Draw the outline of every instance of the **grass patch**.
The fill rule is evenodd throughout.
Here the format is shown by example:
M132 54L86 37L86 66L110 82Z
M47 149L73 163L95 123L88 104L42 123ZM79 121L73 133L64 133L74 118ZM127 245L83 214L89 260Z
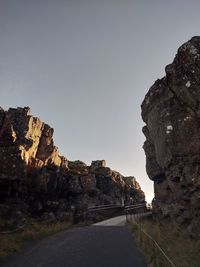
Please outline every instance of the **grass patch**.
M72 226L71 222L58 222L50 224L46 224L39 222L35 220L30 220L25 228L18 231L14 233L4 234L0 234L0 261L2 261L8 256L14 252L16 252L20 250L24 245L33 240L34 240L49 236L63 230L65 230L71 227Z
M165 225L160 225L151 219L144 219L141 223L141 228L155 240L160 246L175 265L177 267L200 267L200 240L195 240L189 236L182 230L176 226L172 224L168 223ZM167 267L172 266L159 251L153 243L140 229L140 225L133 222L129 222L129 226L131 230L141 249L146 257L149 267Z

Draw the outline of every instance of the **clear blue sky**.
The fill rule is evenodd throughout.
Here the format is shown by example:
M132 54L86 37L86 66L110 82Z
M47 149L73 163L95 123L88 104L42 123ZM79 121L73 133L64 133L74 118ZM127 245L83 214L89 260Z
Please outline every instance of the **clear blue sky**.
M140 105L149 88L157 78L161 78L164 74L164 67L172 61L179 46L195 35L199 35L200 27L200 1L176 0L80 0L0 0L0 104L5 110L9 107L28 106L32 107L32 113L51 125L55 129L54 142L59 148L61 154L72 160L79 159L89 164L91 160L100 159L105 159L108 166L119 171L125 175L134 175L141 185L149 201L153 196L153 184L148 178L145 171L145 157L142 147L144 141Z

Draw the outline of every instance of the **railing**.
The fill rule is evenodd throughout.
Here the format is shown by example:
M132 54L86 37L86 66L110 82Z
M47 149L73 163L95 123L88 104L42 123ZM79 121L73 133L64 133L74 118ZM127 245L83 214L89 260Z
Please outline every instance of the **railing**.
M74 210L73 216L74 218L74 224L84 222L88 224L106 219L119 215L126 215L126 218L127 222L130 218L132 212L133 213L141 214L141 210L143 210L143 212L147 210L146 205L146 203L137 204L133 205L126 205L126 206L119 203L117 204L118 203L114 204L96 205L92 205L88 207L87 208ZM20 226L13 230L0 232L0 234L4 234L13 233L17 231L22 230L27 224L28 223L24 223L24 224Z
M142 218L149 216L152 214L151 211L149 211L145 213L131 214L130 213L127 217L127 221L131 221L135 223L133 224L136 224L139 230L139 240L142 246L144 243L147 248L151 247L152 253L152 260L154 263L155 264L151 266L155 266L160 267L160 266L165 267L169 266L176 267L176 266L172 260L167 254L161 247L155 239L148 233L143 229L141 219L142 221ZM145 238L146 240L146 241L144 240ZM160 258L161 256L162 258L162 259ZM164 259L164 263L163 261Z
M110 209L119 208L123 208L125 207L120 204L108 204L110 205L106 205L92 206L88 207L88 211L94 211L103 210Z
M147 210L146 205L146 203L142 203L133 205L125 205L118 203L115 204L111 204L97 205L92 205L88 207L84 212L83 210L83 221L84 221L89 224L93 222L96 222L114 217L118 215L127 215L134 210L141 211L142 208L143 212Z
M103 220L108 219L112 217L117 216L119 213L120 215L124 214L124 207L123 205L118 203L119 204L113 204L97 205L93 205L88 207L83 216L86 223L89 224Z
M126 213L130 213L130 211L135 211L139 209L143 208L144 212L145 211L147 210L146 203L143 203L134 205L125 206L125 209Z
M0 234L11 234L23 229L27 226L26 221L24 224L15 229L8 231L4 231L0 232Z
M108 208L118 208L116 207L122 208L127 212L129 212L131 210L135 210L140 208L144 208L147 209L146 203L139 203L141 204L130 205L114 204L101 205L97 205L89 206L88 209L89 210L107 209Z
M88 209L90 209L102 207L116 206L124 206L122 204L118 204L114 203L116 204L111 204L101 205L97 205L89 206Z

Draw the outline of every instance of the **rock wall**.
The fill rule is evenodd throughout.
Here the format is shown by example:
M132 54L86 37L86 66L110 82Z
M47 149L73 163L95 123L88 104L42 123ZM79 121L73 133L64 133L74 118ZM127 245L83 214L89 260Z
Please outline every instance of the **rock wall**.
M0 109L0 216L10 216L11 212L42 216L47 213L52 213L58 217L62 217L63 213L70 212L75 209L80 209L89 205L100 204L121 203L123 197L129 203L136 203L144 201L144 195L134 177L124 177L119 173L108 168L105 161L95 161L89 166L80 161L69 161L64 157L60 156L58 149L54 144L53 139L53 134L54 130L48 125L42 122L37 118L30 115L30 109L29 107L15 109L11 108L7 111Z
M158 218L169 218L181 225L184 225L191 233L200 234L200 135L200 37L195 36L189 41L183 44L179 49L172 64L166 66L166 76L156 81L147 94L142 104L142 117L146 125L143 129L146 139L144 144L144 148L146 155L146 167L148 175L154 182L155 197L153 203L153 209Z

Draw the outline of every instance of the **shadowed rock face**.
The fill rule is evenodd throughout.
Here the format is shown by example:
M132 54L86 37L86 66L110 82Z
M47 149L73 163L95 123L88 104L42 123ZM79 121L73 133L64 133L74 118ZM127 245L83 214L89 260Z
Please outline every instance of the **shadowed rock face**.
M154 213L161 218L170 218L180 224L186 225L189 231L200 234L200 134L200 37L193 37L192 39L181 46L172 64L166 66L166 76L156 81L147 94L142 104L142 117L146 125L143 129L146 139L144 144L144 148L146 155L146 167L148 175L154 182L155 198L153 202Z
M13 109L11 107L7 112L0 108L0 215L3 216L6 211L17 210L28 214L41 215L46 212L50 213L54 212L59 217L63 217L62 212L70 212L73 205L76 208L94 204L99 204L120 203L123 197L127 202L139 203L138 202L144 201L144 195L134 177L128 178L124 177L119 173L114 171L107 167L104 160L92 162L91 166L88 166L84 163L80 161L69 161L64 157L60 156L58 149L54 144L53 139L53 134L54 130L48 125L42 122L37 118L30 115L30 107ZM55 216L51 214L51 219Z

